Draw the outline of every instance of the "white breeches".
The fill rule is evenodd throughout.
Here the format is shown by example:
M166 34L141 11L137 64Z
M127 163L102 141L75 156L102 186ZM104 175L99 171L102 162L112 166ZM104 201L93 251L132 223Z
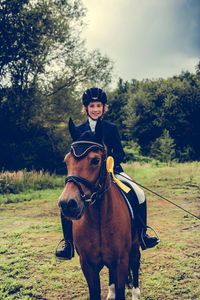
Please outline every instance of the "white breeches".
M116 178L123 182L127 182L132 188L135 192L138 198L138 200L139 204L140 204L144 203L145 199L145 195L143 191L137 184L132 181L128 180L129 179L133 180L126 174L127 173L122 172L119 174L115 174ZM121 176L122 175L124 176Z

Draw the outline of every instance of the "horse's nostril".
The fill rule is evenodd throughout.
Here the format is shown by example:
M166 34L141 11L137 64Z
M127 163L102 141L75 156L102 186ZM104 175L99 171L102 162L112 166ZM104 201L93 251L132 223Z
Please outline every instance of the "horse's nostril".
M65 202L60 202L59 204L59 208L60 206L62 210L66 210L67 208L67 203Z
M72 198L68 200L61 200L59 203L60 208L63 215L70 218L70 217L73 218L80 219L80 214L83 210L84 209L80 207L78 201L75 199Z
M68 202L68 206L70 210L70 207L72 209L76 209L77 208L77 204L76 200L72 199L71 198Z

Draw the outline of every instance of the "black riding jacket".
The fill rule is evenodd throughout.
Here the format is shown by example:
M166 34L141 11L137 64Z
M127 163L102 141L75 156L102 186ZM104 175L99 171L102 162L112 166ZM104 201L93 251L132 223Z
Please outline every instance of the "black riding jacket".
M115 124L102 120L103 128L103 132L104 142L107 148L108 152L108 156L112 156L114 159L115 164L114 165L114 170L118 172L123 172L123 170L120 164L122 162L124 155L124 153L121 142L117 126ZM90 125L89 124L89 120L87 120L87 121L81 124L76 127L80 134L81 134L86 131L91 131Z

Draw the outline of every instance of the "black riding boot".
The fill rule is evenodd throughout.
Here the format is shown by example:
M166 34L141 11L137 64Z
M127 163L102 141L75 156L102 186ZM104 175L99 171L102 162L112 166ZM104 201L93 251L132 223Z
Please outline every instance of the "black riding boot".
M143 250L154 247L155 246L159 243L160 240L156 237L151 237L146 233L147 229L147 210L146 199L144 202L138 205L138 217L137 215L138 221L138 230L140 245L142 249Z
M141 248L144 250L148 248L151 248L155 246L159 243L160 240L156 237L151 237L146 233L147 229L147 209L146 200L142 203L140 204L138 200L138 197L132 187L131 190L129 193L130 196L129 199L131 198L130 204L131 204L135 217L136 221L136 225L138 229L138 234Z
M74 258L74 248L73 244L72 225L72 221L69 220L64 217L61 212L61 220L63 232L64 239L61 240L58 244L56 248L55 257L62 260L68 260L72 259L73 256ZM64 240L64 244L61 249L62 250L57 250L58 247L61 242L63 242Z

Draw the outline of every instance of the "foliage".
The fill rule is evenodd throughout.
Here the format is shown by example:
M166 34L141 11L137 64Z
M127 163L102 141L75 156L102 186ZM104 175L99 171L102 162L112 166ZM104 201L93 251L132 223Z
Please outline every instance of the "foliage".
M81 0L45 1L35 0L2 0L0 4L0 138L1 142L0 155L0 170L17 170L25 168L39 170L43 168L52 172L65 173L65 167L62 162L71 142L67 127L69 117L73 118L77 125L85 119L81 114L81 95L84 89L96 85L106 89L111 81L113 63L107 56L103 56L97 49L88 53L80 34L84 24L84 18L86 13ZM146 160L140 156L158 155L154 150L163 152L165 139L161 138L167 129L174 145L167 145L169 151L173 150L175 153L169 155L179 161L200 160L200 150L199 146L200 132L200 62L196 67L196 74L185 72L168 79L149 80L125 82L120 78L117 87L112 91L108 91L109 105L110 109L105 118L117 124L125 147L126 159ZM129 149L128 145L132 140L141 147L138 153ZM167 152L165 148L165 158L160 156L161 160L166 159Z
M200 109L200 82L198 74L185 73L178 76L164 80L163 78L156 81L147 80L139 82L136 90L132 93L131 93L125 108L126 118L124 122L127 130L128 139L133 139L140 145L143 155L149 155L151 151L151 145L164 133L164 129L168 131L175 144L175 155L178 160L180 158L179 155L184 149L191 148L189 160L200 159L200 151L198 145L198 141L200 137L200 121L199 117Z
M170 137L169 133L170 132L165 129L162 135L158 138L155 141L151 146L151 150L150 155L156 159L160 160L162 162L168 162L172 160L175 156L175 152L174 148L175 148L174 140Z
M4 168L11 170L25 168L30 170L33 166L37 169L45 168L53 171L64 172L61 163L64 155L68 149L70 139L67 135L67 120L71 117L82 120L80 112L80 92L86 84L99 83L103 86L107 86L111 80L112 64L108 57L104 56L97 50L88 53L80 36L85 10L80 0L73 1L69 0L60 1L54 0L35 1L27 0L19 1L3 0L0 4L0 138L3 142L0 152L0 169Z
M18 194L25 191L32 190L53 189L59 187L63 187L64 185L64 178L61 176L56 176L55 174L51 174L47 172L42 171L42 170L38 172L34 171L27 172L27 170L20 170L22 171L12 172L8 172L8 171L0 173L0 193L5 194Z
M158 161L151 157L144 156L141 154L140 147L138 144L132 141L127 142L122 144L124 144L124 151L125 155L123 161L125 163L129 163L131 164L133 162L144 163L159 164L159 161Z
M123 139L125 138L126 130L126 128L123 123L126 118L126 114L123 110L124 106L128 103L128 94L129 84L127 81L125 82L120 78L118 82L118 86L117 87L113 92L109 93L108 92L109 104L109 110L105 116L105 117L108 121L112 121L118 126L120 135ZM124 112L122 113L119 112Z

